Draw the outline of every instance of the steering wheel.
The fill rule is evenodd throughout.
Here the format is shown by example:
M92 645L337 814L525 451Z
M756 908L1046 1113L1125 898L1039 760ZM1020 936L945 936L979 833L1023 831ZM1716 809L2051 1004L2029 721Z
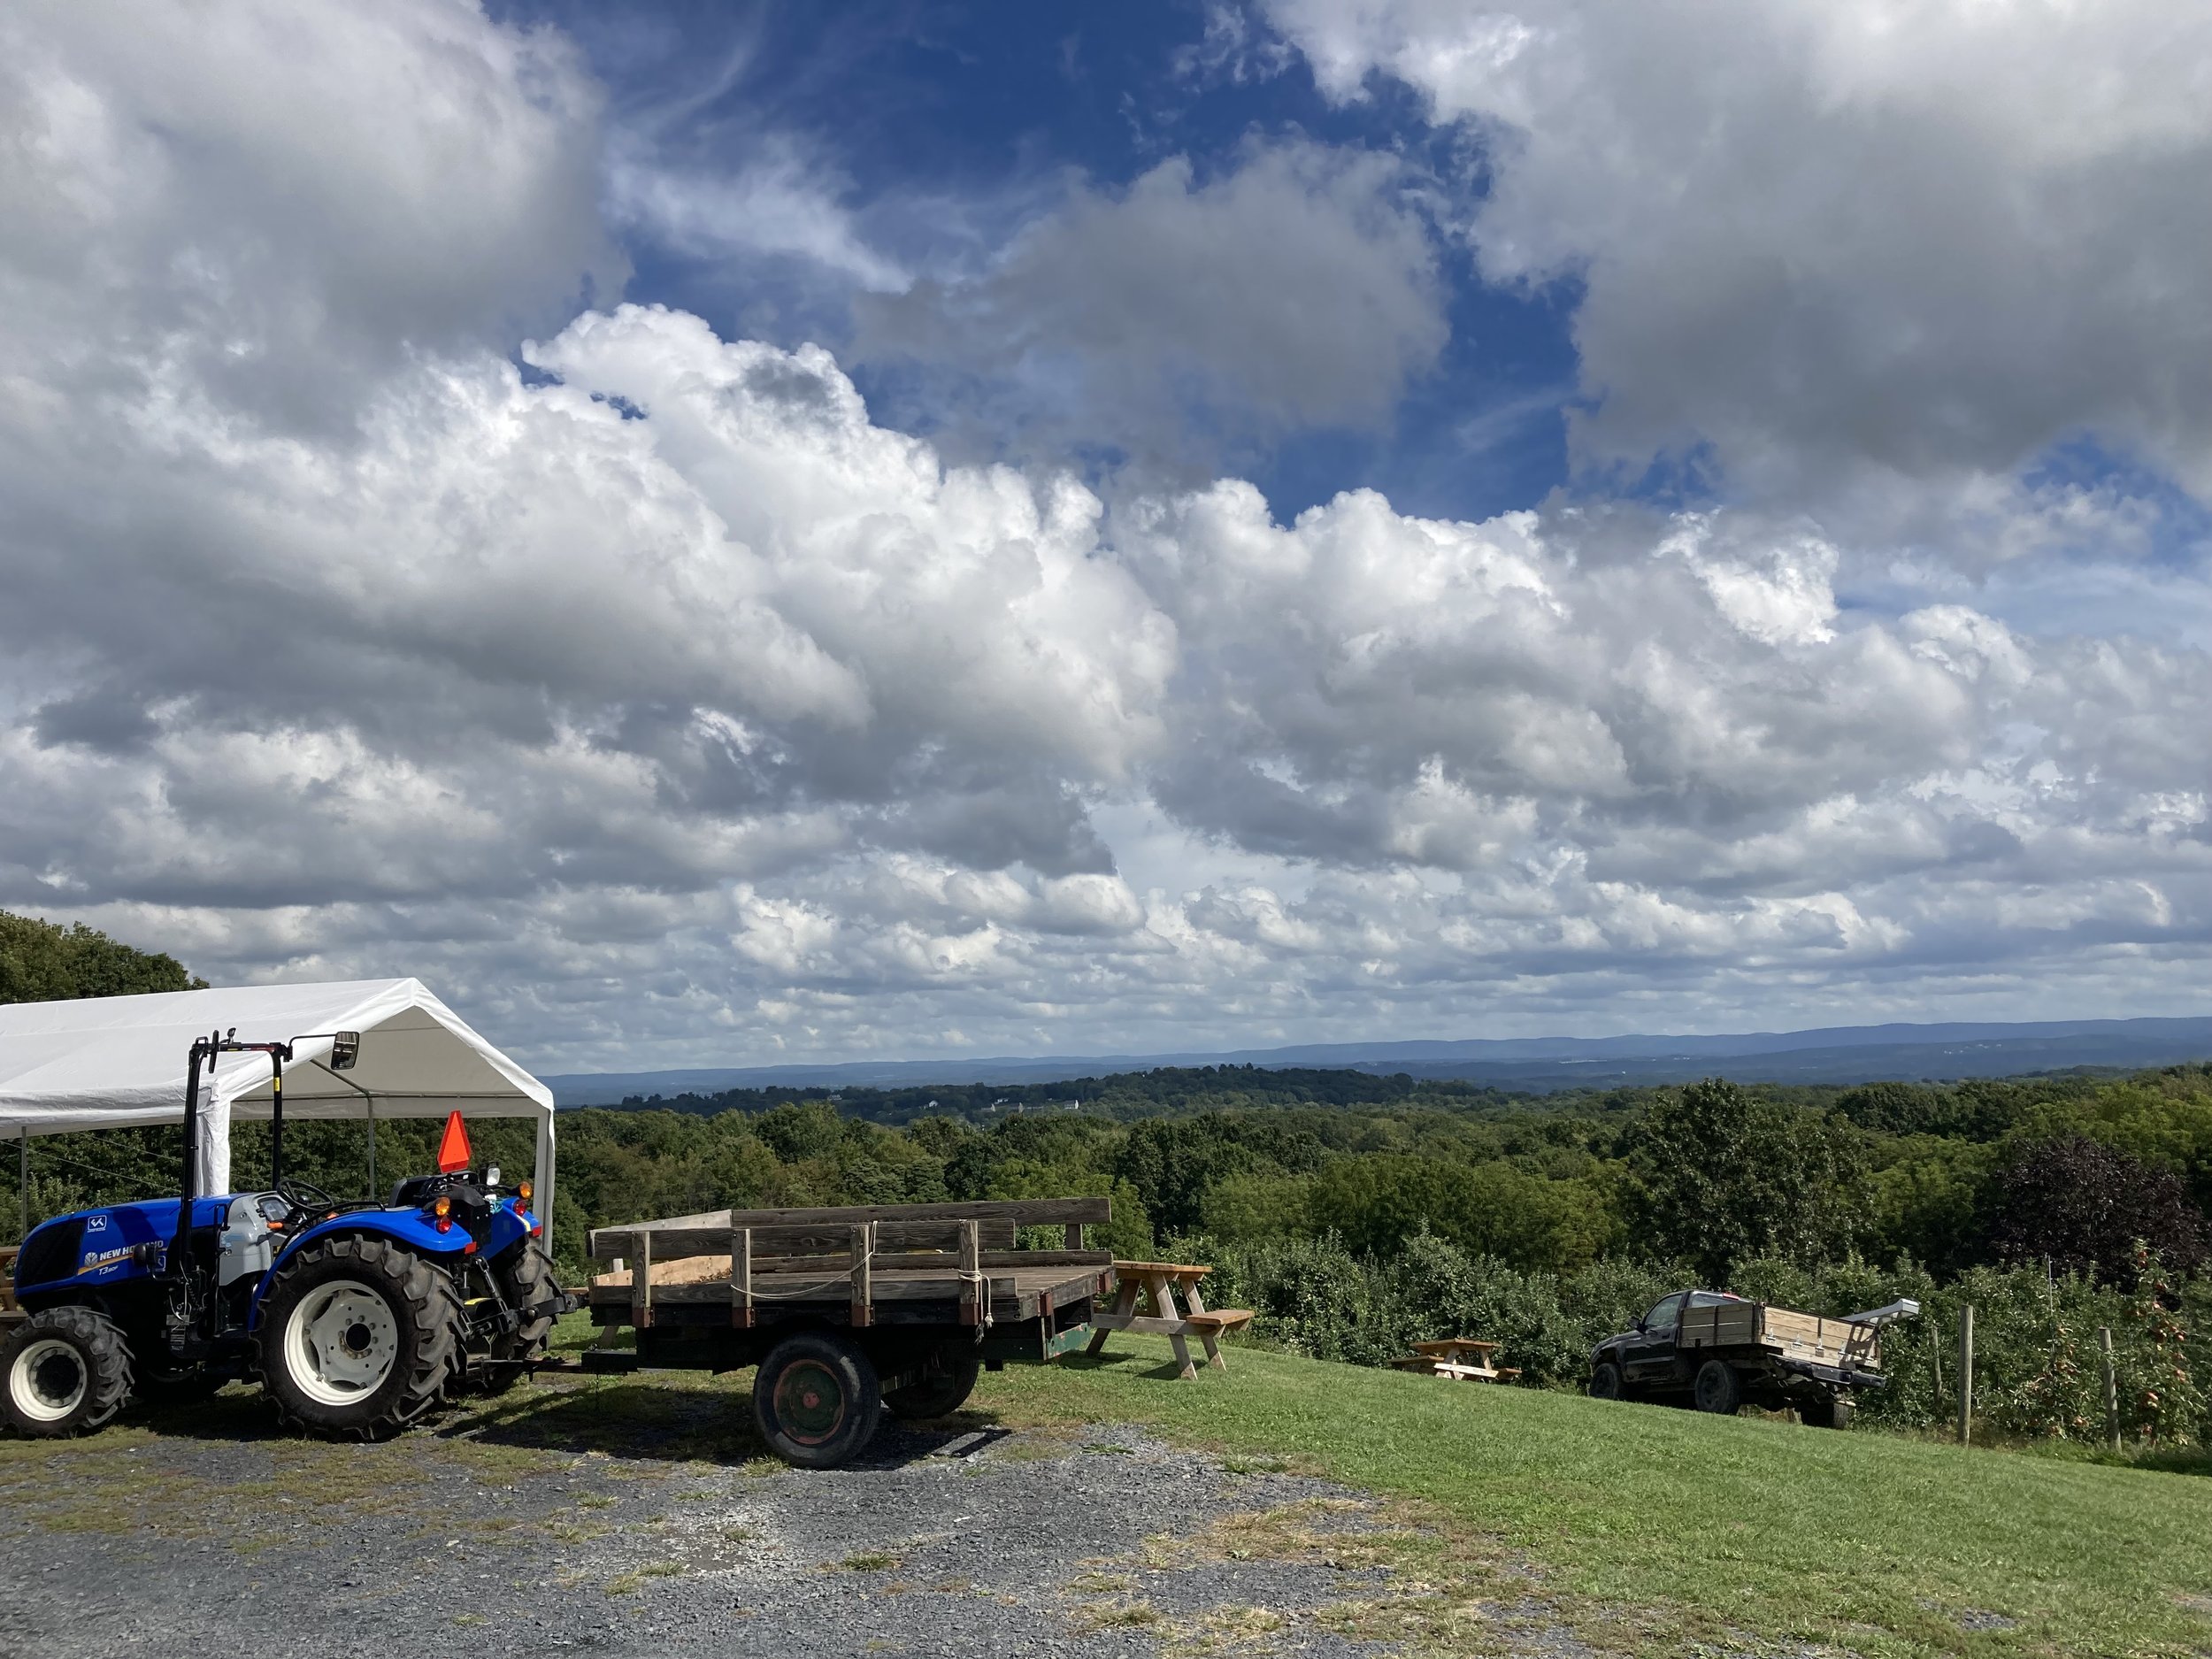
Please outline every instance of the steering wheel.
M334 1210L342 1207L340 1201L313 1183L288 1176L275 1184L274 1190L294 1209L301 1210Z

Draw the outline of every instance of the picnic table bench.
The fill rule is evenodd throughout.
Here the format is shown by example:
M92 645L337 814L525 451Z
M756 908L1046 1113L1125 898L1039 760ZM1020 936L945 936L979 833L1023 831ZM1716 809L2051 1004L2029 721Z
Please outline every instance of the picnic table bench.
M1517 1368L1497 1368L1492 1357L1502 1344L1463 1337L1414 1342L1414 1353L1391 1360L1393 1367L1453 1380L1501 1381L1519 1376Z
M1168 1336L1183 1379L1194 1380L1196 1373L1186 1340L1196 1335L1214 1369L1227 1369L1217 1341L1222 1333L1248 1325L1255 1315L1248 1310L1207 1310L1198 1286L1212 1271L1210 1265L1116 1260L1112 1264L1118 1284L1111 1310L1092 1314L1094 1332L1086 1352L1094 1356L1102 1352L1108 1334L1116 1329ZM1141 1297L1148 1302L1149 1312L1139 1311ZM1185 1306L1178 1308L1179 1293Z

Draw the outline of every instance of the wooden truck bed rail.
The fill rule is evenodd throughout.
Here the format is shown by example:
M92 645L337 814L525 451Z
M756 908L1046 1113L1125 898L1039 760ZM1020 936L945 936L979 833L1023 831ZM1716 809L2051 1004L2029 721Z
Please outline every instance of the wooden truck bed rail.
M1751 1302L1732 1302L1713 1305L1687 1307L1682 1311L1677 1334L1677 1348L1685 1350L1709 1348L1760 1348L1786 1363L1797 1363L1862 1371L1878 1371L1880 1363L1880 1331L1877 1326L1819 1317Z

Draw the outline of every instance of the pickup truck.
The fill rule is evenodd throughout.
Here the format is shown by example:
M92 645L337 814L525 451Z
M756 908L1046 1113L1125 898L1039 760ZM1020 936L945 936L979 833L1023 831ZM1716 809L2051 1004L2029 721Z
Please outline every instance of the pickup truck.
M1608 1338L1594 1350L1588 1393L1593 1398L1663 1401L1730 1416L1747 1403L1771 1409L1794 1409L1807 1425L1840 1429L1848 1426L1857 1395L1886 1385L1880 1368L1880 1327L1920 1311L1909 1300L1839 1320L1786 1310L1711 1290L1691 1289L1663 1297L1628 1331Z

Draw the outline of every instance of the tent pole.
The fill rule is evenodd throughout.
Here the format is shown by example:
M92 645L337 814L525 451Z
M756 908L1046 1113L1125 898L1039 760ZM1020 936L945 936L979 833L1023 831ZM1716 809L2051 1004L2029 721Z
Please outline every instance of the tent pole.
M367 1141L368 1197L373 1204L377 1201L379 1190L376 1173L376 1124L373 1095L365 1095L365 1100L367 1114Z
M19 1235L19 1240L27 1240L30 1227L31 1196L28 1156L29 1126L27 1122L21 1126L19 1140L19 1156L21 1194L21 1230Z
M553 1227L556 1164L553 1115L549 1112L540 1119L537 1131L533 1206L543 1227L541 1242L549 1256L552 1251L554 1240Z

